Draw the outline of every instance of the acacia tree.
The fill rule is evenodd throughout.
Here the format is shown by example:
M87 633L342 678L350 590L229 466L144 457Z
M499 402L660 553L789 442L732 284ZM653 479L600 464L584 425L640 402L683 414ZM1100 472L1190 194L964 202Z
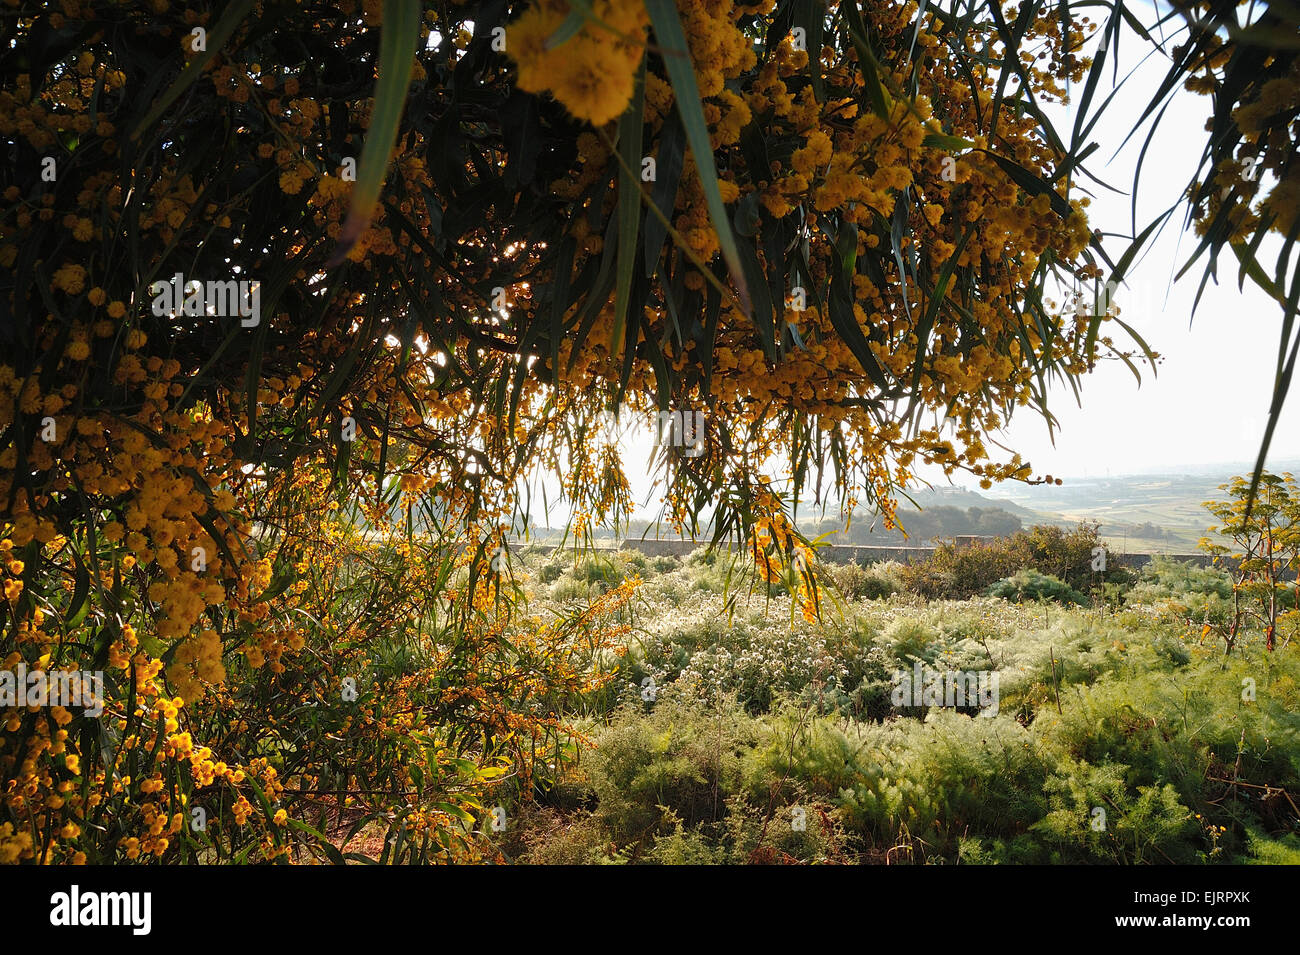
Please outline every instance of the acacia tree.
M1204 537L1199 546L1218 559L1227 558L1236 563L1233 570L1233 619L1224 635L1227 653L1235 647L1243 622L1253 618L1264 631L1266 650L1273 651L1280 631L1285 646L1300 625L1300 505L1300 490L1290 472L1280 476L1266 472L1259 478L1257 496L1252 500L1252 482L1240 476L1220 487L1231 495L1228 501L1206 502L1205 506L1221 523L1208 529L1230 539L1232 547Z
M7 556L1 617L6 664L109 670L104 729L80 713L10 712L4 731L0 859L274 858L308 844L332 857L323 813L351 801L390 825L392 851L466 853L494 776L523 778L574 744L559 703L599 687L587 666L620 630L604 624L626 591L556 627L510 618L505 529L520 516L519 481L540 466L559 476L579 530L626 512L628 490L616 449L599 438L599 416L612 408L704 415L702 443L666 452L667 521L692 533L709 510L715 534L746 542L769 580L808 555L787 514L798 496L833 491L849 511L862 498L886 511L918 460L994 480L1035 478L1019 455L993 456L990 434L1026 405L1049 420L1048 384L1078 381L1104 357L1135 358L1105 333L1118 316L1090 305L1104 258L1071 185L1086 148L1062 140L1043 112L1089 69L1080 49L1096 25L1052 3L1024 3L1010 21L996 5L637 0L303 5L249 0L206 6L65 0L57 6L22 2L0 14L0 133L13 160L3 168L0 405L0 544ZM414 639L426 666L384 671L374 648L388 639ZM179 809L202 800L223 825L194 831ZM816 611L815 585L804 574L803 603ZM1062 290L1089 302L1062 310Z

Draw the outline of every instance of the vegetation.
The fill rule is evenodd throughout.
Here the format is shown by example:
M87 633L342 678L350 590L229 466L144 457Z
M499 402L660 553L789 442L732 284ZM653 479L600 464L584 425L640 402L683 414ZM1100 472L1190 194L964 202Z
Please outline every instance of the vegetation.
M868 545L914 544L924 546L937 539L961 536L1006 536L1022 529L1021 517L999 507L969 507L964 509L945 505L930 505L916 510L900 511L897 516L901 527L887 529L863 517L855 517L846 530L841 523L828 520L819 521L815 527L816 534L832 543Z
M646 578L638 593L637 636L624 669L611 683L607 711L591 724L595 748L567 767L557 788L519 811L519 824L497 842L508 859L537 863L851 863L948 862L1223 863L1300 861L1300 815L1292 804L1300 782L1300 667L1293 653L1269 653L1259 628L1228 658L1172 605L1231 590L1224 573L1159 561L1128 592L1129 608L1056 607L991 598L922 602L913 594L847 601L837 620L810 624L794 613L789 596L741 595L729 621L711 615L714 564L688 560L675 570ZM894 707L890 696L895 674L919 663L928 668L1000 672L1000 700L996 715L979 715L975 708ZM1024 570L1012 577L1064 593L1061 582ZM656 689L653 701L643 691L649 677ZM1156 606L1157 588L1172 600Z
M4 698L0 720L0 861L21 863L453 861L568 857L613 842L618 858L681 860L1113 858L1124 861L1282 857L1293 849L1282 792L1294 784L1291 657L1257 658L1252 619L1234 617L1231 661L1200 657L1170 622L1058 620L1045 657L1031 626L999 629L983 612L1028 620L1045 608L921 603L977 592L1029 565L1077 590L1111 579L1084 562L1096 531L1021 530L1007 544L943 549L926 568L871 572L879 599L859 614L831 589L792 517L807 498L879 508L887 528L920 463L993 481L1054 481L994 439L1018 408L1045 418L1052 384L1077 388L1101 360L1123 361L1136 374L1156 357L1100 289L1122 278L1151 229L1113 262L1078 190L1106 48L1126 27L1155 42L1118 1L1099 24L1068 4L1028 0L1009 24L1001 5L630 0L485 2L200 3L13 0L0 17L0 396L0 680L36 673L39 699ZM1258 24L1194 3L1170 73L1215 93L1213 138L1192 201L1211 259L1225 246L1285 310L1277 394L1290 382L1296 288L1283 274L1294 237L1294 65L1270 52L1289 15L1267 6ZM593 527L627 518L629 485L607 416L622 411L663 425L664 524L689 535L708 525L718 548L678 566L588 553ZM891 714L890 667L958 661L1017 671L999 716ZM510 540L529 526L532 479L550 480L568 509L572 561L511 553ZM527 814L565 811L593 805L564 840L538 838ZM56 703L45 691L73 672L103 681L95 699ZM1235 151L1264 164L1271 186L1223 183ZM1082 83L1079 122L1063 137L1046 114ZM1255 258L1270 229L1285 239L1272 280ZM791 624L739 616L742 592ZM1079 829L1091 805L1115 821L1096 838ZM1258 699L1236 702L1238 677L1257 681ZM775 821L797 799L804 823Z
M1041 574L1037 571L1026 568L992 585L987 592L989 596L1000 597L1018 602L1025 600L1050 600L1070 604L1083 604L1087 598L1054 576Z
M991 585L1021 569L1029 568L1057 578L1072 588L1087 592L1106 583L1127 580L1127 572L1113 562L1105 563L1098 559L1105 553L1095 524L1081 524L1071 531L1052 525L1037 525L1004 538L960 544L949 542L941 543L929 559L905 566L899 573L903 585L925 597L958 599L984 593Z
M1207 502L1206 507L1223 523L1210 529L1230 538L1231 546L1202 539L1201 546L1218 559L1229 555L1234 563L1232 595L1233 607L1231 623L1220 631L1230 652L1245 618L1252 618L1264 627L1269 651L1280 636L1286 643L1300 631L1300 489L1289 472L1281 477L1264 471L1256 487L1240 477L1221 487L1231 495L1227 502Z

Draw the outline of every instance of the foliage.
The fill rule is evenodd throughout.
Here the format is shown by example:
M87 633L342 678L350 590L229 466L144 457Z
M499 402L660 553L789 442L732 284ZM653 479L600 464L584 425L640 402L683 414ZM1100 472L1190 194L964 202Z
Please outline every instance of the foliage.
M1123 598L1128 605L1150 605L1160 608L1177 619L1203 626L1207 624L1222 627L1230 625L1232 618L1233 579L1229 573L1219 568L1200 566L1192 562L1181 562L1157 555L1142 570L1138 581Z
M671 604L669 581L649 577L641 593L650 607L645 662L656 672L657 700L629 698L594 731L595 755L565 769L566 802L520 837L529 841L528 859L716 864L744 862L1222 863L1286 859L1300 820L1287 799L1300 788L1300 669L1293 651L1265 654L1245 643L1228 665L1179 620L1134 609L1117 613L1073 607L1043 610L988 598L917 605L905 596L851 603L842 620L808 624L795 617L799 638L786 644L783 631L793 597L737 603L734 620L701 622L698 606ZM888 688L893 674L918 662L937 669L996 670L1002 675L999 713L973 717L941 708L892 708ZM715 661L744 654L766 653L758 681L748 683ZM864 694L828 695L826 674L837 670L843 686L860 685ZM800 650L826 667L798 670ZM795 807L804 809L805 831L791 830ZM614 682L636 687L632 674L620 674ZM863 699L883 700L883 709L859 706Z
M901 586L897 576L902 565L892 562L880 563L864 566L854 562L833 567L829 574L833 583L846 596L855 599L877 599L890 596L900 590Z
M341 860L345 834L369 825L384 836L384 861L474 860L495 854L482 840L479 824L508 773L515 791L544 787L584 740L571 721L613 674L601 667L608 652L620 652L628 629L616 621L637 586L635 580L548 622L506 614L504 575L464 574L477 559L470 551L431 556L368 509L373 530L362 534L360 507L322 514L312 509L327 479L299 476L271 497L285 506L246 542L255 555L251 574L193 640L164 643L148 625L156 603L141 603L134 588L161 602L167 582L117 552L106 536L84 561L102 567L107 598L85 614L108 673L101 742L72 734L73 714L66 708L10 710L0 751L9 819L0 828L4 859L53 862ZM47 650L42 632L24 630L14 655L31 669L63 667L77 657ZM42 565L30 579L33 593L52 593ZM52 622L66 617L73 595L49 610Z
M529 523L525 479L543 473L560 483L575 539L626 517L631 496L606 412L705 414L699 448L663 447L667 525L730 537L807 632L822 612L812 553L788 517L798 496L828 479L847 511L860 499L893 516L897 490L924 461L992 480L1034 478L1020 455L994 461L989 438L1023 405L1046 417L1050 383L1077 385L1099 360L1139 355L1106 335L1114 310L1063 313L1046 296L1101 280L1100 249L1072 183L1089 148L1078 135L1065 144L1044 114L1090 67L1077 44L1096 28L1046 0L1026 3L1010 28L999 6L772 2L459 2L422 9L401 0L309 4L15 3L0 20L0 137L11 160L0 171L0 550L4 551L0 647L5 667L106 673L103 719L61 708L7 707L0 739L0 860L41 862L343 860L339 846L364 825L384 831L384 861L473 860L498 851L482 830L489 797L517 806L550 789L585 741L575 719L610 712L641 665L685 674L712 699L729 680L752 698L797 691L821 710L877 697L881 657L842 634L809 654L786 631L734 667L720 653L627 660L639 568L586 560L553 579L549 619L533 616L507 540ZM615 817L672 829L702 825L701 736L681 751L629 735L628 780L664 780L681 806L655 816L647 782ZM1008 572L949 552L932 572L939 593L979 590ZM1028 536L1039 569L1076 584L1072 549ZM716 562L692 594L737 596L731 568ZM714 753L705 781L732 787L734 761ZM1286 192L1285 142L1260 141ZM950 842L939 802L916 810ZM766 679L775 660L792 657L788 686ZM235 300L214 301L213 284L247 282ZM649 747L657 763L643 779L634 754ZM833 826L808 858L835 855Z
M992 585L987 592L989 596L1002 598L1018 602L1025 601L1052 600L1059 603L1072 604L1084 604L1087 598L1054 576L1042 574L1034 570L1026 568Z
M902 544L908 541L923 544L935 539L969 535L1006 536L1022 529L1021 517L999 507L970 507L965 509L942 504L929 504L919 509L901 509L897 514L897 526L888 531L868 517L855 515L847 530L841 522L828 519L820 520L815 526L816 533L837 544L878 545Z
M1082 523L1070 531L1053 525L1036 525L1005 538L967 543L942 542L928 559L903 566L899 575L904 586L928 598L960 598L984 593L991 585L1021 570L1034 570L1058 578L1076 590L1085 591L1102 582L1128 580L1127 572L1110 561L1103 572L1092 570L1096 549L1101 546L1097 525Z
M1300 631L1300 490L1290 472L1280 477L1264 470L1257 486L1240 476L1220 487L1231 495L1229 501L1207 502L1205 506L1222 523L1209 529L1231 540L1232 547L1202 537L1200 546L1218 560L1225 557L1232 561L1232 622L1218 628L1229 652L1234 649L1244 618L1254 618L1262 623L1267 649L1272 650L1280 636L1287 643Z

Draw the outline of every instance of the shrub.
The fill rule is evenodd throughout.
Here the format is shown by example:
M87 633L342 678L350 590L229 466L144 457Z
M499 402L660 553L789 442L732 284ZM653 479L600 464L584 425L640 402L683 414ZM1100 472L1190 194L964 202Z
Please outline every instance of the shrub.
M879 599L889 597L901 589L898 583L891 575L892 568L887 570L883 564L866 567L853 562L831 568L830 576L837 589L846 596L856 599Z
M899 660L904 661L926 657L931 645L939 636L938 632L926 624L918 620L906 618L900 618L891 623L884 631L881 638L884 643Z
M1178 620L1188 620L1203 624L1227 626L1232 620L1232 578L1226 571L1211 567L1201 567L1191 562L1176 561L1160 556L1153 559L1142 571L1138 581L1125 596L1129 605L1150 605Z
M1065 604L1081 605L1087 601L1085 597L1054 576L1043 574L1031 569L1021 569L1011 576L993 584L987 592L987 596L998 597L1016 602L1050 600Z
M1112 562L1104 572L1092 571L1094 549L1101 546L1097 524L1080 523L1076 528L1068 530L1052 525L1037 525L1007 537L960 546L953 542L942 542L928 559L899 568L899 576L904 586L926 598L962 599L984 593L992 584L1023 569L1032 569L1057 578L1076 590L1084 590L1105 582L1127 582L1130 578L1130 573Z
M1198 862L1196 848L1190 837L1198 830L1191 811L1181 803L1173 785L1139 785L1133 791L1126 782L1127 765L1108 763L1097 766L1067 760L1043 785L1051 810L1031 828L1043 835L1052 849L1051 862L1098 862L1110 864L1137 864L1159 862Z
M1019 559L1002 540L990 542L977 542L960 548L951 542L942 542L928 559L906 565L900 575L905 587L928 599L959 598L981 593L994 582L1018 569Z
M686 560L684 569L692 590L715 594L734 592L752 582L752 566L747 568L738 554L725 551L697 549Z
M602 556L595 556L582 561L576 566L573 573L575 578L590 585L605 588L615 585L624 577L618 560Z
M657 834L672 832L678 823L691 827L720 820L725 812L725 800L739 789L742 777L740 752L753 741L752 723L738 711L711 714L668 701L660 701L649 714L641 716L638 708L628 708L614 724L600 734L586 770L599 804L597 812L612 840L621 846L649 844Z
M617 552L615 559L624 574L629 576L633 573L646 571L648 561L645 555L634 549L624 548Z
M1230 599L1232 595L1232 578L1226 571L1213 567L1203 567L1191 561L1178 561L1162 555L1156 555L1140 572L1139 579L1130 592L1136 598L1151 599L1184 597L1190 595L1216 596L1225 599Z
M717 549L706 546L702 546L689 553L685 559L685 566L692 567L703 565L711 566L718 562L719 552Z
M565 817L552 813L540 813L533 811L518 821L525 847L519 861L529 864L546 865L585 865L609 861L607 834L594 814L582 814Z
M866 861L921 861L934 856L955 858L959 837L971 833L1008 839L1026 831L1029 824L1041 817L1045 801L1040 791L1046 774L1025 730L1003 715L986 721L939 711L926 720L897 720L849 729L822 718L800 727L773 726L768 744L754 755L767 775L757 774L755 780L788 779L833 797L846 830L863 841Z

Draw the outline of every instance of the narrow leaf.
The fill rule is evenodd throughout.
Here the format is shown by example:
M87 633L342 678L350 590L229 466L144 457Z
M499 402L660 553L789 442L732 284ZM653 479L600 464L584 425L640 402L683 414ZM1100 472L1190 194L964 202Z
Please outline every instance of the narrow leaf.
M332 267L341 264L349 251L368 227L386 177L388 162L394 146L415 62L414 51L420 35L422 20L421 5L404 0L385 0L374 107L361 158L359 172L348 215L343 227L338 246L326 265Z

